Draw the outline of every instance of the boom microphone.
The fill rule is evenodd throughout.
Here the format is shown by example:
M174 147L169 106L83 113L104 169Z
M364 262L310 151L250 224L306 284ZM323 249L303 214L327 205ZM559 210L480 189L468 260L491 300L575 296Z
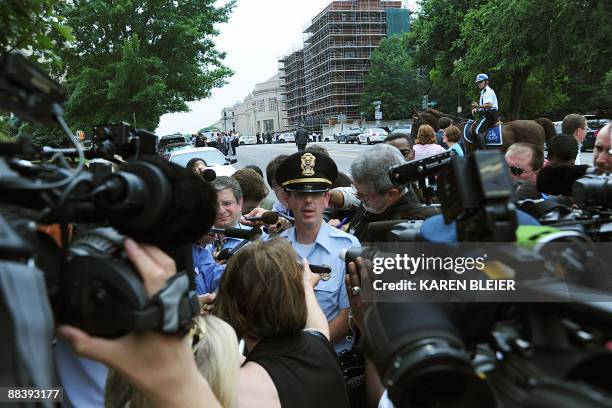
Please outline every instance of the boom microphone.
M248 217L244 219L247 221L256 222L261 221L265 224L269 225L271 224L275 224L278 222L279 218L279 214L273 211L269 211L264 213L260 216L258 217Z
M561 165L557 166L549 166L541 169L537 177L536 186L538 191L546 194L555 195L561 195L570 196L572 192L572 186L574 182L585 175L589 167L586 165Z

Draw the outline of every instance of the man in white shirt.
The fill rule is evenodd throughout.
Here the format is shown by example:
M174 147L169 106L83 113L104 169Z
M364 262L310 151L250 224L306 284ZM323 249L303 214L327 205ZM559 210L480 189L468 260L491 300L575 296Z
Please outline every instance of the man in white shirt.
M495 92L489 85L489 78L487 74L482 73L477 75L475 82L481 91L479 103L473 102L472 105L472 112L473 116L477 112L483 112L484 118L480 125L477 137L482 149L486 150L486 136L489 128L496 124L499 119L499 107L497 97Z
M578 153L575 160L575 165L581 165L580 157L580 153L582 145L587 133L587 122L586 118L582 115L578 114L570 114L565 116L562 122L562 134L573 137L578 143Z

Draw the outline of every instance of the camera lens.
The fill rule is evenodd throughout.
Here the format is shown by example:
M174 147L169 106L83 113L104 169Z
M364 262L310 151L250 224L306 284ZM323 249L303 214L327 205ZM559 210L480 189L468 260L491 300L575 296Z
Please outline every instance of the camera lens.
M457 328L450 317L452 305L432 303L379 303L372 306L365 315L364 349L366 353L374 362L391 399L396 407L495 407L495 399L489 386L475 371Z

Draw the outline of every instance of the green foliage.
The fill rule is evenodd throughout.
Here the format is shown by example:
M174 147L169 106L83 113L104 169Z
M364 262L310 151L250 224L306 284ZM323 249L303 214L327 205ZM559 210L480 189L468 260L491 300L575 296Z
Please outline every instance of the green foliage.
M461 83L459 95L469 95L475 101L479 93L473 82L477 73L486 71L492 78L492 86L497 92L503 114L508 119L533 115L544 110L568 109L578 111L610 107L609 91L605 86L606 73L610 70L611 51L608 44L612 34L612 10L605 0L551 0L545 4L536 0L479 0L475 1L449 0L423 0L419 17L413 22L408 44L414 51L414 57L418 66L428 72L432 82L430 99L445 101L450 93L457 94L457 82Z
M62 62L55 51L62 41L75 41L70 27L64 24L64 17L56 11L60 0L2 0L0 4L0 53L16 50L24 50L32 54L32 58L49 66L59 67Z
M371 54L371 68L364 82L364 93L361 99L361 110L370 118L374 118L374 107L372 103L378 100L382 101L382 109L385 119L402 119L411 116L413 109L420 106L423 93L429 88L429 81L417 70L407 47L405 35L396 35L381 41L379 47Z
M224 54L215 49L213 39L218 33L213 25L227 21L234 2L221 7L216 6L214 0L189 0L177 2L168 2L164 0L74 0L62 8L68 23L73 28L77 40L74 46L63 49L61 54L66 64L65 78L70 97L67 104L68 119L73 127L88 129L97 124L124 120L138 127L155 130L163 113L188 111L187 102L208 97L213 88L222 86L233 72L222 64Z

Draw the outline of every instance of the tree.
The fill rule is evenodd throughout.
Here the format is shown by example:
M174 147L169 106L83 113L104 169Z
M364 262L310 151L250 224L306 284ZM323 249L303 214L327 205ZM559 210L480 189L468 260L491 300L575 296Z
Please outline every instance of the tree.
M412 116L412 110L420 106L422 96L429 85L426 77L417 70L406 44L406 35L395 35L380 42L379 46L372 54L370 59L371 67L364 81L364 93L361 99L361 110L370 117L374 116L373 102L378 100L382 101L382 109L387 119L404 119Z
M424 0L420 17L414 21L409 43L415 50L417 65L428 71L432 80L432 91L450 92L448 84L466 84L464 90L478 97L472 80L478 72L487 72L493 79L494 87L502 103L502 111L507 119L515 119L524 114L535 114L539 111L579 105L584 110L601 103L601 98L594 97L609 67L610 51L607 44L612 33L609 23L612 13L604 0L552 0L545 5L535 0L481 0L470 2L459 0ZM529 107L524 108L523 101L527 95Z
M5 0L0 2L0 52L4 53L16 50L26 50L34 59L47 64L52 63L59 65L60 60L56 53L57 41L72 41L74 38L69 27L64 24L64 17L57 12L57 6L60 0Z
M227 21L234 2L216 8L214 0L186 0L178 2L169 2L165 0L74 0L67 3L62 10L67 17L68 24L73 27L77 41L60 52L66 67L64 73L66 87L70 96L66 107L68 118L73 126L90 129L93 125L123 120L147 129L156 129L161 115L172 112L188 111L187 102L209 97L212 88L222 86L232 71L222 64L224 54L215 49L213 39L218 33L213 25Z

